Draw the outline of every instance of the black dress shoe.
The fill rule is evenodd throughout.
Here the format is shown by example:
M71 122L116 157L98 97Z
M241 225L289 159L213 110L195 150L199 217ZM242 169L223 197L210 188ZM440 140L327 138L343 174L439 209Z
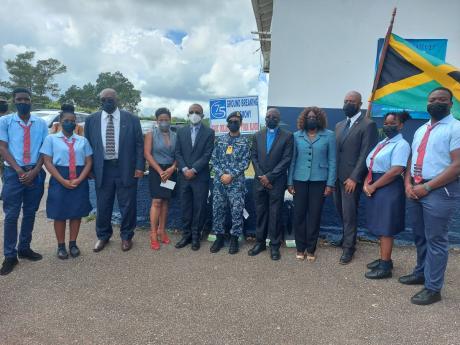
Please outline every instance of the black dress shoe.
M93 250L94 252L98 252L102 251L109 242L109 240L98 240L95 245L95 246Z
M232 235L230 239L229 252L229 254L235 254L239 252L239 247L238 236L234 236Z
M7 275L12 272L14 268L18 263L18 259L15 257L11 258L5 258L5 259L0 270L0 275Z
M18 251L18 257L22 259L26 259L32 261L38 261L42 259L43 258L41 254L38 253L33 251L33 250L29 248L24 250Z
M200 241L198 240L193 240L192 243L191 249L194 251L198 251L200 248Z
M213 244L210 248L210 252L212 253L216 253L220 251L223 248L225 243L223 235L218 234L216 237L216 239Z
M423 285L425 282L425 280L423 276L418 276L412 273L413 274L411 274L404 276L402 276L397 280L401 283L407 285Z
M373 261L372 262L367 264L367 268L372 270L373 269L377 268L379 265L381 261L381 259L377 259ZM393 263L391 260L390 263L391 269L393 269Z
M74 246L73 246L69 248L70 256L72 256L74 258L78 257L81 254L79 249L76 245Z
M270 255L271 259L275 261L280 260L281 257L279 247L273 247L275 246L271 247L270 246L271 251Z
M347 265L348 264L352 261L354 253L354 250L344 250L340 258L339 263L343 265Z
M133 244L133 242L130 238L129 240L122 240L121 247L122 251L127 252L125 251L129 251L132 248Z
M411 298L411 303L418 305L429 305L440 301L441 300L441 296L440 292L433 291L425 288L419 292Z
M67 250L64 248L58 248L57 253L57 257L62 260L68 259L69 256Z
M391 278L392 276L392 270L390 269L385 269L378 267L370 271L365 274L365 277L369 279L380 279Z
M343 240L339 240L337 241L330 241L330 245L334 247L342 247L343 244Z
M182 238L177 244L176 242L175 248L179 249L183 248L188 245L188 244L192 242L192 241L191 237L182 237Z
M266 250L266 245L267 244L258 242L248 251L248 255L251 256L255 256L262 252Z

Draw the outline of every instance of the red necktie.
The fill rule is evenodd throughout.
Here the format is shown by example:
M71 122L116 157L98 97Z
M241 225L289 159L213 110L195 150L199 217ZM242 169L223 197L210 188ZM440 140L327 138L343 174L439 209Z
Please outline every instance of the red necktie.
M381 150L388 144L389 140L388 138L386 141L377 146L377 147L372 156L370 160L369 168L367 178L368 183L369 185L372 181L372 170L374 163L374 159Z
M439 124L439 122L438 122L433 125L428 125L425 133L423 137L417 150L418 154L416 162L414 166L414 182L417 184L421 183L423 180L422 174L422 170L423 162L429 137L431 132L433 128Z
M30 132L33 122L32 122L28 125L24 125L21 123L18 124L23 128L24 132L23 149L23 161L25 165L26 165L30 164L31 160L31 149L30 151L31 141Z
M67 142L65 137L62 137L63 140L68 147L69 149L69 180L72 180L77 178L76 166L76 162L74 146L76 139L72 137L72 141L71 143Z

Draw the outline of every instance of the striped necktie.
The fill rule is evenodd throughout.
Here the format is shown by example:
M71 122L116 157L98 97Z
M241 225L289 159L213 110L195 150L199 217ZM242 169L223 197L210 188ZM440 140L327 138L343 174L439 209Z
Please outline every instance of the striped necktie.
M367 180L370 185L372 181L372 171L374 163L374 160L375 158L382 149L389 143L389 139L386 140L386 141L377 146L371 158L370 157L370 162L368 170Z
M23 129L24 130L23 149L23 163L26 165L30 164L31 160L31 127L33 123L32 121L29 125L24 125L20 123L19 124Z
M414 181L416 184L420 184L423 180L422 170L424 158L426 151L426 149L431 131L440 123L438 122L433 125L428 125L425 133L423 137L417 150L418 154L417 159L414 166Z
M108 114L107 118L106 135L106 144L105 148L106 158L109 159L115 159L116 157L115 144L115 132L113 120L113 116L112 114Z
M76 140L75 138L72 138L71 142L69 143L64 136L62 138L64 142L68 147L69 151L69 180L73 180L77 178L76 164L76 160L74 144L75 144Z

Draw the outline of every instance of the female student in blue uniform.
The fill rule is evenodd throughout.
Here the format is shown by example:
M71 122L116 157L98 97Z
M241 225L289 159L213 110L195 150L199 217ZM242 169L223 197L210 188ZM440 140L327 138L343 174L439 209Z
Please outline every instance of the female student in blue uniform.
M405 229L405 195L403 174L410 155L410 146L400 132L404 124L410 117L407 112L387 113L384 118L383 131L386 136L369 154L366 161L369 172L365 180L363 189L366 196L366 213L367 229L373 234L380 238L380 258L366 265L371 270L364 275L369 279L381 279L391 277L393 265L391 257L394 236Z
M92 208L89 201L89 188L87 177L92 167L92 150L86 138L75 134L76 118L73 105L63 105L59 120L63 131L47 136L40 151L43 155L45 167L52 176L50 180L47 202L47 217L54 220L54 227L58 244L57 256L61 259L68 259L68 254L65 244L65 232L67 219L69 221L70 234L69 245L70 256L76 257L81 254L76 242L81 222L81 218L88 215Z
M151 231L151 249L156 250L160 250L160 241L164 244L171 243L165 229L167 220L169 200L173 195L174 190L168 189L160 184L169 180L175 182L177 177L176 168L175 150L177 138L176 133L171 130L171 112L166 108L158 108L155 114L158 125L158 128L153 128L152 132L146 134L144 145L144 156L149 165L149 183L152 202L150 211Z

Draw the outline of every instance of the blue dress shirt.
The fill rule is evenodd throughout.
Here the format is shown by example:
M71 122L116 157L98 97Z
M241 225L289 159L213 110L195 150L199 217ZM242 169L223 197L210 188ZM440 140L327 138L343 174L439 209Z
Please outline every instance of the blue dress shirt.
M58 133L47 136L40 151L43 154L52 157L54 166L69 166L69 147L64 142L63 137L70 144L75 137L74 147L76 162L76 166L84 166L86 157L91 156L93 153L92 149L88 141L85 137L74 134L69 138L66 138L62 132L58 132Z
M267 154L269 153L278 132L279 128L277 127L278 128L272 129L267 128L266 133L266 150Z
M394 137L388 140L388 142L379 152L374 159L373 167L372 169L373 173L385 173L390 170L394 166L401 166L406 167L410 154L410 146L408 142L403 138L402 134L399 134ZM388 139L385 139L380 142L377 145L368 155L366 161L367 167L369 168L371 158L373 155L376 149L380 144L385 142Z

